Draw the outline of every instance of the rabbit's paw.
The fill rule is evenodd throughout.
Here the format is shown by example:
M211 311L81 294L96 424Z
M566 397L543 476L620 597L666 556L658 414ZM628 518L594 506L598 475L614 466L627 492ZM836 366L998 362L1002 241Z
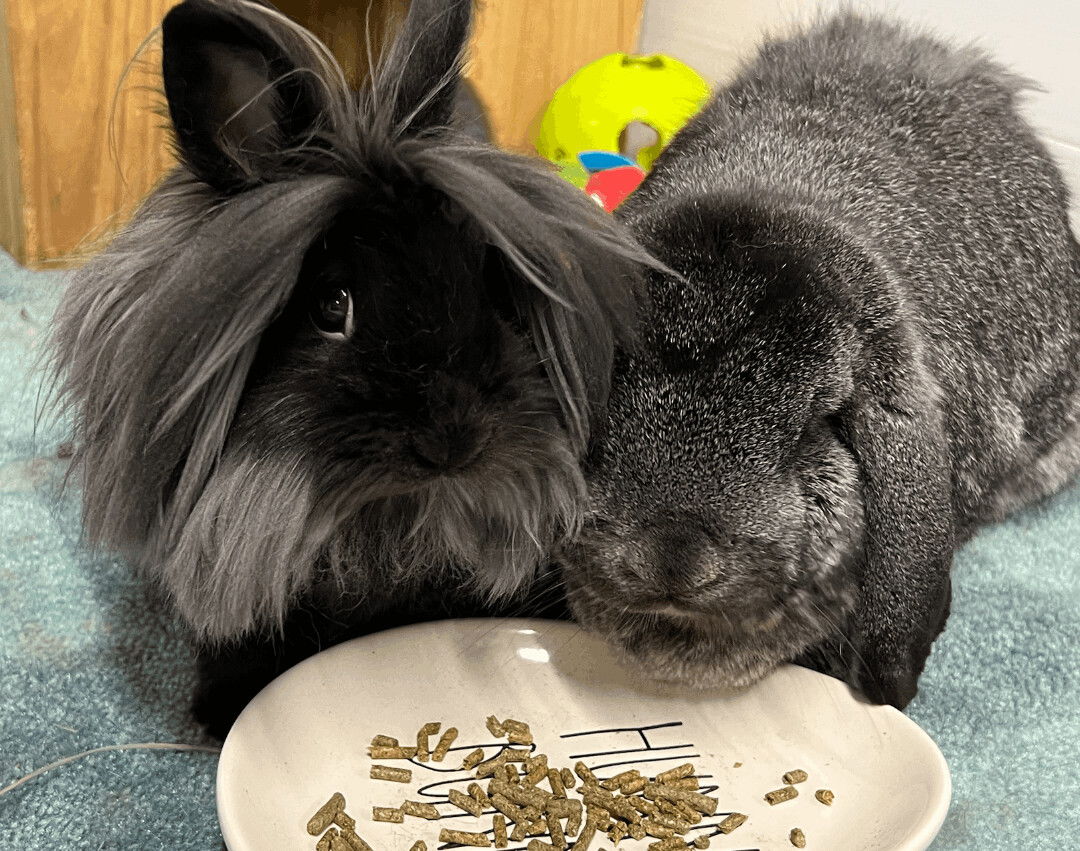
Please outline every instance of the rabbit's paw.
M196 721L214 738L223 741L240 713L250 701L261 689L264 683L243 679L213 679L202 677L192 700L192 714Z
M869 669L861 668L856 671L851 684L874 703L890 705L902 710L910 703L917 693L918 672L911 668Z

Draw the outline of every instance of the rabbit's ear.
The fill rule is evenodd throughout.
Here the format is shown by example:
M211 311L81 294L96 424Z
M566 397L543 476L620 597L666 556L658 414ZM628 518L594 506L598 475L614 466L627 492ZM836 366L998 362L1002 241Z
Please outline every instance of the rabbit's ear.
M273 32L274 11L260 4L210 0L187 0L171 10L163 21L163 69L164 87L180 153L190 170L213 187L228 192L259 181L267 163L285 148L302 143L316 125L320 111L319 95L312 69L300 67L293 51Z
M903 708L914 696L919 675L949 612L949 575L955 544L947 445L935 384L918 362L918 357L899 335L886 343L889 350L872 357L877 363L907 361L901 369L874 367L859 385L872 388L866 397L853 400L843 420L846 434L861 470L866 524L864 573L860 585L860 600L849 635L858 653L848 679L873 700Z
M374 83L376 99L390 101L393 125L400 133L413 134L451 124L471 22L473 0L412 0L402 29L377 71Z

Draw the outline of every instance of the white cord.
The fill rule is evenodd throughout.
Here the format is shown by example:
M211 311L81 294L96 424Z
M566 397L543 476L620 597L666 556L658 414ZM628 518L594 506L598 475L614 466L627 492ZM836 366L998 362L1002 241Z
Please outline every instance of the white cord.
M4 795L44 773L56 768L73 762L93 754L111 751L134 750L161 750L220 754L220 748L210 746L175 743L163 743L151 742L113 745L94 748L56 761L35 770L0 790L0 796Z

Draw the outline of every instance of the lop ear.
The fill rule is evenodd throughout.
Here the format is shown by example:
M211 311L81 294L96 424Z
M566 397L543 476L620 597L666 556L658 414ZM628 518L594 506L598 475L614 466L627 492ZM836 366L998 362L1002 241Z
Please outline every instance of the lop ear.
M871 699L903 709L916 694L918 680L934 639L939 635L949 611L949 573L955 547L950 471L943 420L938 401L937 385L922 364L916 347L899 326L878 338L870 355L870 364L842 421L861 471L866 529L860 599L849 634L857 653L847 679Z
M188 168L202 180L221 191L234 191L262 180L282 151L303 141L316 129L323 104L310 56L306 56L300 40L285 30L275 33L275 10L262 4L246 4L230 0L186 0L168 13L163 22L163 77L166 96L180 154Z

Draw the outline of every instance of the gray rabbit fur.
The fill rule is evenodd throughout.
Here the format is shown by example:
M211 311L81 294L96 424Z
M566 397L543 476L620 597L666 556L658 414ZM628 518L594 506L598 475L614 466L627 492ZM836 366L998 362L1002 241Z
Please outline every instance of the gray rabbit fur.
M792 38L770 41L675 139L618 214L645 248L678 274L650 272L640 346L616 359L606 427L596 433L586 470L591 502L582 534L559 555L574 616L654 676L697 686L746 685L791 659L844 678L875 700L905 707L949 611L952 554L976 529L1061 488L1080 465L1080 252L1068 221L1069 200L1061 175L1018 110L1025 83L975 48L957 49L904 27L847 13L815 24Z

